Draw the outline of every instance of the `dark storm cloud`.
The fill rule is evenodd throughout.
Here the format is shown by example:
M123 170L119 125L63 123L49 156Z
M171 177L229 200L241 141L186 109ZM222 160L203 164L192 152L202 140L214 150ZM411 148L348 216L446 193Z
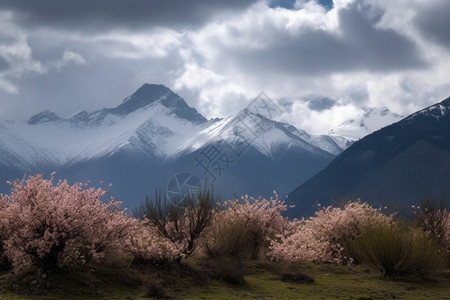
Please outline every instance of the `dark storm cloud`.
M268 27L264 34L269 42L266 48L249 51L243 48L231 49L229 55L230 61L239 56L239 63L241 67L259 71L266 70L299 74L311 74L318 75L333 72L360 71L385 72L395 71L406 69L422 68L427 66L414 42L407 37L393 30L376 28L376 22L381 16L379 11L375 14L367 12L371 7L363 7L355 3L338 12L340 35L320 29L307 28L296 34Z
M10 64L5 58L0 55L0 72L6 70L10 68Z
M11 94L0 91L0 118L2 113L6 115L20 115L20 119L27 119L33 115L47 109L52 110L64 118L83 109L90 111L102 108L114 107L120 104L123 99L131 94L145 82L163 84L171 87L171 79L165 68L172 69L177 68L180 62L172 57L151 60L146 63L138 60L135 61L116 59L113 65L109 59L98 59L86 65L73 65L55 73L50 72L37 76L31 74L23 77L21 81L20 94Z
M151 26L198 26L216 16L218 12L227 11L242 10L257 1L253 0L196 0L192 1L180 0L169 1L163 0L62 0L1 0L0 5L0 10L9 10L16 14L17 19L23 26L35 26L62 27L66 29L86 29L97 30L112 29L118 27L124 27L132 29L141 29Z
M280 7L288 9L294 9L295 7L296 0L270 0L268 4L269 4L269 7L274 8ZM333 7L333 1L331 0L315 0L316 2L325 8L329 10L330 9Z
M445 47L450 47L450 19L449 15L450 9L450 1L429 1L426 6L422 7L419 13L416 15L414 20L415 24L423 35L423 37L430 41L436 42L440 44Z

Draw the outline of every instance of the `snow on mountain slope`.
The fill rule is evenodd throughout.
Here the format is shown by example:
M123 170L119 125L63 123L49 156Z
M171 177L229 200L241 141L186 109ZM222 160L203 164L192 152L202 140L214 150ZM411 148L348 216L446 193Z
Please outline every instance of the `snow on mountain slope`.
M346 146L342 146L336 142L335 138L327 135L309 135L306 131L297 129L297 128L289 124L283 123L283 126L291 133L295 135L313 145L332 154L336 155L340 154L343 150L347 148Z
M321 141L320 138L311 136L305 132L300 130L289 124L277 122L252 112L245 108L236 115L221 120L217 120L186 142L185 146L179 152L191 152L206 146L211 143L226 142L234 149L238 151L250 146L266 156L271 157L278 151L295 148L314 153L327 152L332 153L341 151L344 149L336 149L337 145L332 146L326 141Z
M123 116L119 116L102 110L90 114L88 122L74 122L62 118L49 121L46 119L34 124L22 122L10 122L10 131L28 142L34 147L47 150L47 152L52 153L55 160L58 164L72 163L112 154L123 148L160 157L167 157L172 155L184 142L185 137L189 134L196 131L199 125L192 124L190 121L173 116L172 111L160 103L156 102ZM16 143L15 152L22 148Z
M153 85L145 84L136 92L127 98L117 107L110 109L105 108L89 113L84 110L67 118L63 118L50 111L44 111L30 118L28 122L12 121L4 122L0 132L3 151L11 154L11 160L34 164L38 161L52 165L72 164L76 162L113 154L122 149L162 158L170 157L184 142L189 135L198 131L206 121L195 109L188 106L183 99L169 89L161 85Z
M361 117L357 119L351 119L332 129L328 133L328 135L339 138L335 141L338 143L346 143L345 139L352 141L358 140L369 134L395 122L400 121L404 117L394 113L393 113L384 107L380 108L364 108ZM343 141L342 137L345 138Z
M431 116L435 118L438 122L443 116L448 116L450 113L450 97L449 97L444 100L438 104L432 105L417 112L407 117L405 120L413 120L414 118Z
M55 163L54 159L45 149L33 147L29 142L19 137L12 132L4 125L9 123L5 121L4 124L0 123L0 155L1 159L0 164L5 165L11 165L18 166L23 169L28 170L33 166L45 164L50 164Z
M349 146L342 132L353 128L342 126L332 131L332 135L312 135L289 124L274 121L248 109L241 110L237 115L222 119L207 120L179 96L163 85L145 84L115 108L104 108L91 112L83 110L65 118L47 110L33 116L27 122L15 121L4 122L0 127L0 149L4 163L25 167L39 164L53 166L71 165L79 162L108 156L124 151L157 159L168 160L194 151L213 143L226 143L235 148L241 149L249 146L266 156L271 157L275 154L292 149L327 155L337 155ZM383 112L372 113L373 110L367 110L364 121L369 125L366 130L373 129L371 115L387 114ZM346 131L348 137L352 135Z

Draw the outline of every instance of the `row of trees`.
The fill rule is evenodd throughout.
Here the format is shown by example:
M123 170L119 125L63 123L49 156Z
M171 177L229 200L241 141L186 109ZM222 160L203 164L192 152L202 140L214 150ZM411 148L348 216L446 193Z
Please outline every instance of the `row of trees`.
M111 198L107 203L102 201L107 195L107 189L94 189L85 184L70 185L65 181L54 182L54 173L50 180L38 175L13 182L10 195L0 195L0 253L4 268L12 268L17 271L33 268L37 268L47 272L57 269L92 264L110 256L129 255L135 263L180 261L195 253L216 261L226 261L219 268L229 267L229 262L238 263L246 259L268 258L276 261L297 262L308 261L322 263L345 264L368 263L388 275L418 274L427 275L445 266L450 248L450 216L443 201L438 207L430 200L417 210L416 226L406 226L394 215L387 215L365 203L351 202L340 208L329 207L318 210L314 216L308 219L290 221L282 215L288 208L276 195L271 199L246 197L236 200L230 200L219 203L210 192L205 190L189 196L182 202L175 205L159 195L151 202L148 198L141 207L140 218L132 217L120 208L120 203Z

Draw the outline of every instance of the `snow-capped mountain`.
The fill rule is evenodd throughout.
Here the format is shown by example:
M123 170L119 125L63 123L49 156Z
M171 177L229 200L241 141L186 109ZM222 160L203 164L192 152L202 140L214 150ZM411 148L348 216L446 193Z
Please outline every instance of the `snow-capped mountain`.
M267 118L248 109L244 109L237 114L224 119L218 120L199 132L185 143L185 151L192 152L211 143L225 142L232 146L242 142L266 156L271 157L290 148L297 148L304 149L310 152L326 152L335 155L345 150L335 143L334 140L326 136L313 136L289 124L275 121Z
M195 151L211 143L222 141L233 144L242 139L250 142L251 146L264 155L271 157L276 149L298 147L313 151L325 151L335 155L343 151L333 140L325 136L312 136L288 124L276 122L248 110L243 110L239 114L223 119L208 121L193 108L189 107L181 97L164 86L145 84L115 108L105 108L91 112L82 111L65 118L47 110L32 116L27 122L9 121L0 127L2 151L9 153L9 163L14 164L21 162L31 166L38 163L44 163L54 167L112 155L117 152L124 151L165 160Z
M56 170L58 178L67 178L71 181L109 182L113 184L113 193L129 207L134 206L155 188L166 189L169 181L180 173L190 173L201 181L208 180L214 184L214 190L226 197L241 193L260 194L270 194L273 189L285 193L323 168L342 149L329 138L312 136L288 124L274 121L263 116L256 111L245 109L234 116L223 119L207 120L178 95L165 86L152 84L145 84L116 107L100 109L92 112L80 111L68 117L63 117L47 110L33 116L27 121L1 121L0 126L0 192L7 192L9 187L3 183L22 177L24 173L31 174L38 172L46 174ZM226 168L220 166L226 156ZM215 150L216 156L211 155L211 150Z
M44 155L47 163L53 166L58 166L69 164L113 154L118 151L124 150L161 158L166 158L175 155L178 149L183 146L187 137L201 129L207 120L193 108L189 107L183 99L164 86L145 84L132 95L126 98L119 106L110 109L106 108L91 112L82 111L67 118L63 118L48 110L32 116L27 122L8 122L3 125L0 139L10 139L1 143L9 148L9 152L25 161L32 159L29 163L40 161L40 156Z
M362 114L359 118L355 119L351 119L344 122L338 126L330 130L327 134L333 137L337 137L338 138L337 142L341 141L345 143L345 140L341 139L343 138L349 141L355 141L360 139L373 132L403 119L403 116L397 114L392 112L384 107L380 107L376 108L364 108Z
M173 178L178 179L178 174L190 174L200 181L208 180L213 183L215 191L225 197L246 193L255 195L271 193L275 188L280 194L286 193L318 172L347 147L345 138L325 135L312 135L287 123L276 122L255 109L249 107L228 118L207 120L196 109L191 107L178 95L163 85L145 84L114 108L103 108L92 112L80 111L68 117L62 117L48 110L34 115L27 121L1 121L0 126L0 192L7 192L9 187L3 184L25 174L57 172L57 177L84 182L88 180L94 183L102 181L113 184L113 194L129 207L134 206L155 188L166 189ZM268 103L263 94L252 102L256 108Z

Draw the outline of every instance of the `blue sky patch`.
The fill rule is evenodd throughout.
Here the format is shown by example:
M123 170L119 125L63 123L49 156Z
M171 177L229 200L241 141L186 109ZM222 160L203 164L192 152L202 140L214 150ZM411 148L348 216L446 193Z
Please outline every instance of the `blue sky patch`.
M296 1L294 0L272 0L269 5L272 8L280 7L288 9L293 9ZM333 1L331 0L316 0L318 3L324 7L329 10L333 7Z

